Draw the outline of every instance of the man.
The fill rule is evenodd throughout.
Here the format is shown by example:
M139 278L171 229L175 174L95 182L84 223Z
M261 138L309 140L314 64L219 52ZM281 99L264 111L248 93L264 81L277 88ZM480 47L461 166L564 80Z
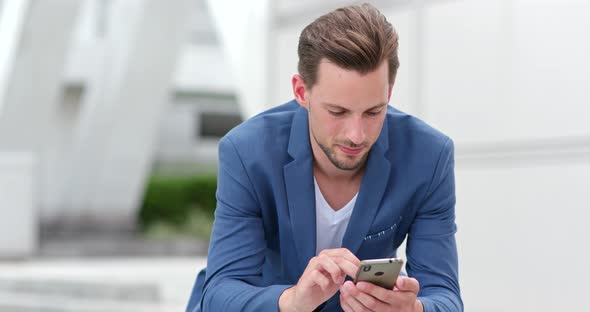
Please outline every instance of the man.
M304 29L300 37L298 74L293 76L292 84L295 100L262 113L232 130L219 142L219 169L216 212L208 256L208 268L198 276L187 311L456 311L463 311L458 282L457 255L454 235L456 231L454 208L455 203L453 145L449 138L418 120L388 106L399 63L397 53L398 39L395 30L380 12L369 4L338 9L319 18ZM407 236L407 276L399 276L393 289L385 289L366 282L353 283L350 279L355 276L360 260L394 257L397 249Z

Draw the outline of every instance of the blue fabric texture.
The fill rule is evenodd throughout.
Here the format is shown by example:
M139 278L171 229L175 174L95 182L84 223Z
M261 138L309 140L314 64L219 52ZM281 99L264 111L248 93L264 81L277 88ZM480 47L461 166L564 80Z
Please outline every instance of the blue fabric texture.
M199 273L186 311L278 311L278 297L284 290L296 284L310 259L315 256L316 242L315 206L313 176L313 161L308 128L308 111L292 101L255 116L235 128L222 138L219 144L219 164L216 212L209 249L207 269ZM423 303L425 311L464 311L458 280L458 263L456 246L454 160L454 148L451 139L418 119L388 106L386 119L379 137L369 153L366 168L355 207L343 239L343 247L347 248L361 260L394 257L399 246L406 238L407 274L420 282L419 298ZM342 311L337 294L320 307L322 311Z

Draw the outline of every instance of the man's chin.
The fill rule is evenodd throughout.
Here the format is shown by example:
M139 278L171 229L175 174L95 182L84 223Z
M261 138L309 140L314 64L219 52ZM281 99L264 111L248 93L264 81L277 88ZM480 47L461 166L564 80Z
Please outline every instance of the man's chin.
M351 170L349 171L360 169L358 168L362 167L365 162L366 156L365 158L366 154L362 154L364 155L360 155L352 157L347 155L347 156L340 157L338 160L338 164L333 164L337 167L342 170Z

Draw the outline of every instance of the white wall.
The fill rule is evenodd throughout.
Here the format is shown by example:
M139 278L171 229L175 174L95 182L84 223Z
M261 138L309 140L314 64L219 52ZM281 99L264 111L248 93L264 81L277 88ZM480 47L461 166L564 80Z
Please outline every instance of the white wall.
M587 266L589 258L586 241L589 234L586 210L588 206L586 182L590 176L590 157L567 163L559 162L512 164L508 162L467 165L459 162L457 173L457 216L462 291L468 311L579 311L585 301L572 298L584 298L587 291L586 282L590 277L590 271Z
M208 11L215 27L224 56L232 72L236 95L239 100L242 116L251 117L268 107L268 76L272 48L269 44L269 35L272 4L270 0L254 0L244 1L222 0L206 0Z
M223 57L223 53L221 47L217 45L203 44L186 44L183 49L178 63L174 77L174 85L176 90L190 90L205 91L211 93L235 93L235 88L234 77L227 64L227 60Z
M38 243L36 218L38 213L35 208L37 196L36 195L35 171L36 163L33 153L29 152L10 152L0 151L0 196L0 259L5 258L19 258L31 256L35 253Z
M400 69L392 100L392 105L421 117L453 138L456 146L457 214L461 287L467 311L564 311L583 310L586 282L590 277L590 251L585 247L589 236L590 201L587 197L587 182L590 178L590 96L586 89L590 82L590 41L585 39L589 24L590 3L586 1L508 1L456 1L377 1L377 5L397 29L400 36ZM315 10L291 2L280 7L285 8L275 30L278 63L274 65L275 105L291 99L290 78L296 70L296 51L298 35L305 25L326 9L327 5L318 5ZM329 2L335 7L348 1ZM288 9L295 12L301 16L289 16Z
M34 254L36 248L38 219L43 213L39 206L52 200L51 188L57 183L50 181L50 174L60 175L54 160L59 157L58 150L62 142L61 130L67 109L57 100L62 90L61 80L64 69L68 45L80 4L77 0L55 2L39 1L7 1L3 2L0 30L0 52L4 70L0 88L0 154L12 155L11 158L22 158L17 162L5 164L0 169L0 176L7 179L2 191L9 198L8 202L0 200L1 219L8 223L0 227L0 234L4 239L1 243L0 257L27 256ZM35 167L25 165L27 157L34 159ZM13 155L30 155L23 158ZM31 181L34 185L27 185Z

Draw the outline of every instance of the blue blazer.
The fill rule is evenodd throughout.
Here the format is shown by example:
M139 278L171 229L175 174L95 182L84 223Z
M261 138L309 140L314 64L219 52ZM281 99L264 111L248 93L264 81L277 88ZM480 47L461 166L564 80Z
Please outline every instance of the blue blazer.
M255 116L229 132L219 143L219 161L217 205L208 256L207 269L199 273L186 311L277 311L279 297L284 290L296 283L316 251L316 222L313 174L313 159L308 130L308 111L292 101ZM423 303L425 311L463 311L458 280L458 264L455 239L455 198L453 144L449 138L416 118L389 107L380 136L369 153L367 165L355 206L341 244L361 259L394 257L399 246L406 237L407 274L420 282L419 298ZM319 307L323 311L341 311L338 294Z

